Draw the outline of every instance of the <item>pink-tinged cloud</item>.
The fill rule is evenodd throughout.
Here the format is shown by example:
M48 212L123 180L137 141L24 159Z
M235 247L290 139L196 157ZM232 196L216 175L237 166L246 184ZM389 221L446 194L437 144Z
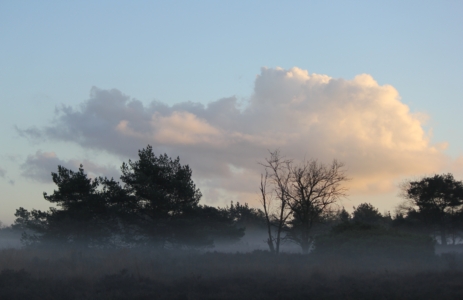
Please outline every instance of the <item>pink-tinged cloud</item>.
M174 111L170 116L163 116L158 113L154 113L151 120L151 126L153 129L152 138L162 144L175 145L191 145L201 143L205 143L212 144L222 137L219 130L211 126L204 120L199 119L194 115L188 112L181 111L181 112ZM124 120L118 124L116 128L121 134L135 137L141 139L145 139L144 135L131 128L129 122Z
M311 73L301 69L263 68L254 83L254 93L242 107L235 97L220 99L205 106L197 103L187 102L169 106L155 101L147 106L115 90L92 89L90 98L77 108L65 107L60 108L54 123L45 128L29 130L36 137L75 142L83 147L102 150L127 157L134 157L139 149L151 144L157 153L167 153L172 156L180 156L182 162L190 164L193 170L195 179L207 195L225 195L238 201L240 195L256 195L262 169L258 162L262 162L270 150L278 149L288 157L297 159L314 158L327 163L334 159L344 162L348 168L348 174L352 179L349 183L351 194L368 193L375 194L392 190L400 178L425 173L438 172L448 164L449 160L443 152L446 144L432 144L428 133L423 130L425 115L411 113L409 107L403 103L397 90L389 85L379 85L369 74L361 74L350 80ZM29 135L26 129L22 134Z

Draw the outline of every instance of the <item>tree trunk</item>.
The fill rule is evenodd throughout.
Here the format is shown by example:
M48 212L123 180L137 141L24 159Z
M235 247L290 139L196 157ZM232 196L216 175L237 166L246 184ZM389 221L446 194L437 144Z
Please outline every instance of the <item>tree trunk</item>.
M304 254L308 254L309 253L310 245L310 239L308 235L304 234L301 237L301 244L300 244L302 249L302 253Z
M267 222L268 236L267 243L269 247L271 253L275 253L275 249L274 245L273 238L271 230L271 224L269 219L267 215Z
M445 228L441 228L441 245L446 246L447 246L447 237Z
M272 240L270 236L267 240L267 243L269 247L271 253L275 253L274 245Z
M280 212L280 216L278 224L277 234L276 243L276 254L279 254L281 241L281 236L283 229L285 221L284 213L285 205L283 201L282 206Z
M308 254L309 252L310 245L309 242L305 241L304 240L301 244L302 252L304 254Z

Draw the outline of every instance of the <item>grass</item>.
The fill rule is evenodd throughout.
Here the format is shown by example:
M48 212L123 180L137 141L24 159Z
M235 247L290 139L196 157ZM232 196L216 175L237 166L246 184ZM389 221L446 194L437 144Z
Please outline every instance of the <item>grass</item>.
M459 254L447 254L430 261L385 261L380 258L366 258L348 259L344 257L291 254L272 255L263 251L230 254L222 253L175 252L126 249L112 250L99 250L5 249L0 252L0 299L275 299L454 299L463 298L463 256Z

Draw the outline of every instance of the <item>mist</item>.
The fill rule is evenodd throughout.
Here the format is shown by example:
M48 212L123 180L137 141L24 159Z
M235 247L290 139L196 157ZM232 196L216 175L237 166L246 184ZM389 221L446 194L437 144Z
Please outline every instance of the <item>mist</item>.
M1 266L0 281L11 283L0 290L0 297L11 299L11 294L33 299L37 295L49 295L47 299L77 299L85 296L94 299L118 298L123 299L141 299L149 297L160 299L245 299L292 299L304 297L331 299L348 298L374 298L378 295L388 298L456 299L462 292L454 286L463 279L463 254L444 253L422 257L387 255L382 251L376 255L369 253L368 249L357 248L358 252L368 253L362 255L324 254L313 251L309 254L301 254L301 249L293 245L283 244L279 255L275 255L269 252L264 240L265 231L243 236L241 240L232 244L220 243L209 249L156 249L152 247L82 248L56 244L52 246L11 248L7 247L1 249L0 262Z
M222 208L200 203L202 193L192 180L192 169L177 158L155 154L150 144L138 152L138 159L122 163L120 180L101 176L89 176L81 164L76 171L60 165L51 175L55 188L53 193L44 193L42 198L54 206L45 211L20 207L16 211L14 224L0 229L0 281L6 288L0 290L1 298L25 298L72 299L90 298L95 299L143 299L147 298L172 299L284 299L311 298L337 299L342 298L375 298L378 294L388 298L428 298L453 299L462 294L463 290L454 288L454 282L463 279L463 228L461 224L463 213L463 183L449 174L438 174L404 182L402 196L405 202L393 213L381 213L371 203L362 203L349 212L338 204L346 192L344 185L348 179L344 164L335 160L330 164L312 160L289 160L274 150L264 162L260 185L261 207L252 207L248 203L232 202Z

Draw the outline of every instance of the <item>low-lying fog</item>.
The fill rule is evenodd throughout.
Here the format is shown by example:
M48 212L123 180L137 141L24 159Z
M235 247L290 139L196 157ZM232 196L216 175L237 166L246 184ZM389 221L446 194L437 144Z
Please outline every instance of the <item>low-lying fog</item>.
M266 241L268 237L267 232L263 231L254 230L246 233L238 242L229 243L231 242L226 242L216 241L213 247L201 249L201 252L208 252L213 251L225 253L250 253L254 251L268 251L269 249ZM19 249L24 246L21 240L21 233L22 232L8 228L0 229L0 249ZM452 252L459 253L463 253L463 243L449 246L443 246L437 243L435 246L435 254L439 255L443 253L448 253ZM301 253L301 247L290 241L283 241L280 247L280 252L285 253Z

